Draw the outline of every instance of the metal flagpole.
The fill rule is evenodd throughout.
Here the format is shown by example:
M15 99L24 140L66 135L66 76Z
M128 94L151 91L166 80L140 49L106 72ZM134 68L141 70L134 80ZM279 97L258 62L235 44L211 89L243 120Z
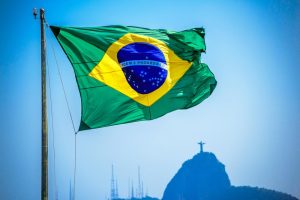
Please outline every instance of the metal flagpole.
M46 45L45 36L44 19L45 21L44 14L44 10L42 7L40 10L40 16L41 38L41 61L42 83L42 164L42 175L41 198L43 200L48 200L48 133L47 114L47 107L46 86Z
M41 175L41 200L48 200L48 133L47 112L47 107L46 86L46 49L45 30L44 26L45 20L45 12L43 8L41 8L40 11L40 17L41 39L41 79L42 85L41 89L42 95L42 144L41 152L42 150L41 168L42 166ZM36 18L37 13L37 9L34 9L33 13Z

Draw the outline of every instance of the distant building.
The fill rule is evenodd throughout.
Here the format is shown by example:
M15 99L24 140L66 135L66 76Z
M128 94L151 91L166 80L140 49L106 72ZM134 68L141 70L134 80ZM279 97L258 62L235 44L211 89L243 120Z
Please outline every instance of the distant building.
M118 186L117 181L114 176L114 167L112 164L112 168L111 181L111 190L110 195L111 193L111 198L110 198L111 200L116 199L118 199Z
M115 178L114 170L114 166L112 165L111 184L110 198L107 200L159 200L158 198L154 198L149 196L146 194L144 194L144 187L143 182L141 179L140 167L138 167L138 183L137 188L134 188L133 183L131 183L131 190L129 186L128 194L128 198L120 198L118 192L118 185L117 178ZM129 183L130 185L130 182Z
M150 196L146 196L142 198L137 198L133 197L135 198L131 198L123 199L124 198L112 199L115 200L160 200L158 198L148 197Z

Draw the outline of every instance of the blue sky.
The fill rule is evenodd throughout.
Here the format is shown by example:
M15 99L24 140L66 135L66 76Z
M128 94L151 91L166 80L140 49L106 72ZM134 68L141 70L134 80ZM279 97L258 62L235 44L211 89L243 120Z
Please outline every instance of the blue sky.
M40 188L40 59L39 22L34 20L32 14L32 7L45 7L48 24L66 26L96 26L116 24L179 30L203 26L206 30L207 53L203 57L203 62L208 64L218 80L218 85L213 95L198 106L188 110L174 112L156 120L123 125L82 132L77 137L77 170L76 199L103 199L109 195L110 183L110 166L114 164L119 186L119 191L122 196L127 196L129 182L137 183L137 167L141 166L141 175L148 192L151 196L161 197L165 187L184 161L192 157L199 149L197 142L203 140L207 143L205 150L214 152L220 161L224 163L232 184L264 187L289 193L300 198L300 78L300 22L300 1L269 0L265 1L161 1L157 0L107 1L1 1L0 11L0 114L0 198L8 200L19 199L39 199ZM51 33L47 30L48 67L51 79L56 157L56 170L59 199L67 199L69 191L69 183L73 178L74 156L74 137L71 123L56 69L51 47L51 43L56 52L75 124L79 126L80 114L80 98L71 66ZM50 116L49 131L49 192L52 199L54 194L53 133Z

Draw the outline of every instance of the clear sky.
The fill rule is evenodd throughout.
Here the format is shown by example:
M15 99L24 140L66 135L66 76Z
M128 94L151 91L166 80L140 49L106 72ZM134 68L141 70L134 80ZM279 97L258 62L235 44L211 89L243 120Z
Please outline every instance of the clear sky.
M141 174L145 188L151 196L161 197L166 186L185 160L189 159L200 150L197 144L201 139L206 142L205 150L214 152L220 161L226 165L226 170L233 185L246 185L263 187L289 193L300 198L300 40L300 2L283 0L255 1L211 1L207 0L177 1L148 0L112 1L33 1L1 0L0 11L0 199L11 200L21 199L28 200L39 199L40 191L40 157L41 141L40 68L40 44L39 21L32 18L32 7L45 7L47 22L52 25L71 26L132 25L153 28L163 28L173 30L180 30L203 26L206 30L207 53L203 57L203 62L208 64L218 80L218 85L211 97L192 109L174 112L156 120L97 129L80 133L77 138L77 173L76 200L90 200L103 199L109 195L111 164L115 165L115 173L118 179L120 195L126 197L128 193L128 183L137 184L137 167L141 166ZM74 136L71 123L56 69L51 47L51 42L56 52L76 128L80 119L80 99L71 65L51 33L47 30L48 67L51 78L56 157L56 174L59 199L68 199L69 185L73 178L74 156ZM49 123L49 174L50 182L49 189L51 200L54 196L54 176L53 139L50 116Z

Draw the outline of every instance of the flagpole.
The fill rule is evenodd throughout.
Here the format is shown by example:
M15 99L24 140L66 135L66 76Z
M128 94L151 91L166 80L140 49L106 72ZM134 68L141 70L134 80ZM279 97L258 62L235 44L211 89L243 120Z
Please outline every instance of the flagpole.
M42 150L42 155L41 164L42 168L41 175L41 199L44 200L48 200L48 133L47 112L47 107L46 86L46 49L45 30L44 26L45 18L45 12L43 8L41 8L40 11L40 17L41 39L41 66L42 96Z

